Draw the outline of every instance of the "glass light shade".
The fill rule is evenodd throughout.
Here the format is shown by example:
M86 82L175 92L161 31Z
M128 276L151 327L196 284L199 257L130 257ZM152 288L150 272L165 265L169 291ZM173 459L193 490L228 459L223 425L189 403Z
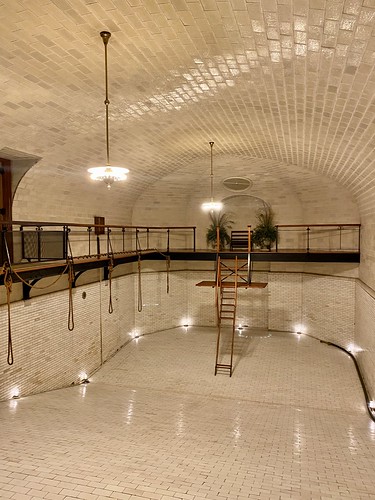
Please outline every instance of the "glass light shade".
M211 202L206 202L202 204L202 209L205 211L218 211L222 210L223 206L222 202L221 202L209 201Z
M126 174L130 172L128 169L121 167L113 167L108 165L101 167L94 167L87 170L90 174L90 179L104 181L109 189L113 182L126 180L127 176Z

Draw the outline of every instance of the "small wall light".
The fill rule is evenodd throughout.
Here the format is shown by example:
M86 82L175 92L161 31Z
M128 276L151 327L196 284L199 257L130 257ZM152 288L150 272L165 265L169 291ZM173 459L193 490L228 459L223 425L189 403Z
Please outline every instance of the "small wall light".
M347 350L353 354L361 352L364 350L361 347L353 343L350 343L348 346Z
M375 401L373 400L368 402L368 407L371 411L375 412Z
M299 335L304 334L306 332L306 328L302 324L299 324L295 325L294 329L294 333L298 334Z
M180 322L180 326L184 326L182 327L187 328L192 324L192 322L191 318L187 317L183 317Z
M86 384L91 382L89 381L87 373L83 372L80 375L80 383L82 384Z
M11 392L11 398L14 399L19 399L20 397L20 393L19 388L13 388Z

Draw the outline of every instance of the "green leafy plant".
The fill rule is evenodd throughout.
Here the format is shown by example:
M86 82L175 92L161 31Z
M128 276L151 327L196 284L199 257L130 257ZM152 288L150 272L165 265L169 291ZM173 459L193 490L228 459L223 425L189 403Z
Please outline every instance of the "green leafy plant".
M274 223L274 213L271 207L268 206L263 209L258 211L257 216L258 224L253 231L252 236L252 243L256 246L262 248L266 248L270 251L273 243L277 240L277 229Z
M226 213L218 212L220 213L210 212L209 215L211 222L207 230L206 236L206 240L209 247L216 248L217 246L217 227L219 227L219 248L220 250L224 249L226 245L230 244L230 236L228 232L231 228L233 223L234 223L231 219L231 215Z

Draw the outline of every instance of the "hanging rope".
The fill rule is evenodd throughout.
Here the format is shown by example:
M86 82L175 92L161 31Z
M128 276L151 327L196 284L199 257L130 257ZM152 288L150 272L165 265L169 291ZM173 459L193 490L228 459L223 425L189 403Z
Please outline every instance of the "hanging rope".
M11 270L8 264L6 262L3 267L4 279L4 284L6 288L7 301L8 323L8 338L7 357L7 361L8 365L13 365L14 361L12 341L11 320L11 313L10 308L11 300L10 300L12 288L12 281Z
M113 313L112 294L112 274L114 266L113 261L113 256L111 256L110 259L108 267L109 290L109 305L108 310L109 314L112 314Z
M11 268L11 271L19 280L20 281L27 286L32 289L43 290L55 285L66 272L69 266L69 262L65 267L61 274L59 274L57 278L52 282L44 286L36 286L35 284L31 284L23 279L15 270L14 268Z
M156 248L152 249L158 252L158 253L164 257L165 257L166 261L166 272L167 284L167 288L166 293L169 294L170 287L169 282L170 284L170 262L171 260L170 255L167 255L162 252Z
M141 312L142 310L143 305L142 302L142 291L141 272L141 256L139 253L138 258L138 312Z
M68 330L73 332L74 328L74 319L73 298L73 293L72 291L75 278L74 273L73 259L68 260L68 272L69 294L69 300L68 321Z

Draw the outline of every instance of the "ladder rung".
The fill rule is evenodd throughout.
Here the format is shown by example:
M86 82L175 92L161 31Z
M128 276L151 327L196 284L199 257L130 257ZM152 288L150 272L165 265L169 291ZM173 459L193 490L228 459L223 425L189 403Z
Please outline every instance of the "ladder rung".
M218 364L217 363L216 368L226 369L230 369L233 367L230 365Z

